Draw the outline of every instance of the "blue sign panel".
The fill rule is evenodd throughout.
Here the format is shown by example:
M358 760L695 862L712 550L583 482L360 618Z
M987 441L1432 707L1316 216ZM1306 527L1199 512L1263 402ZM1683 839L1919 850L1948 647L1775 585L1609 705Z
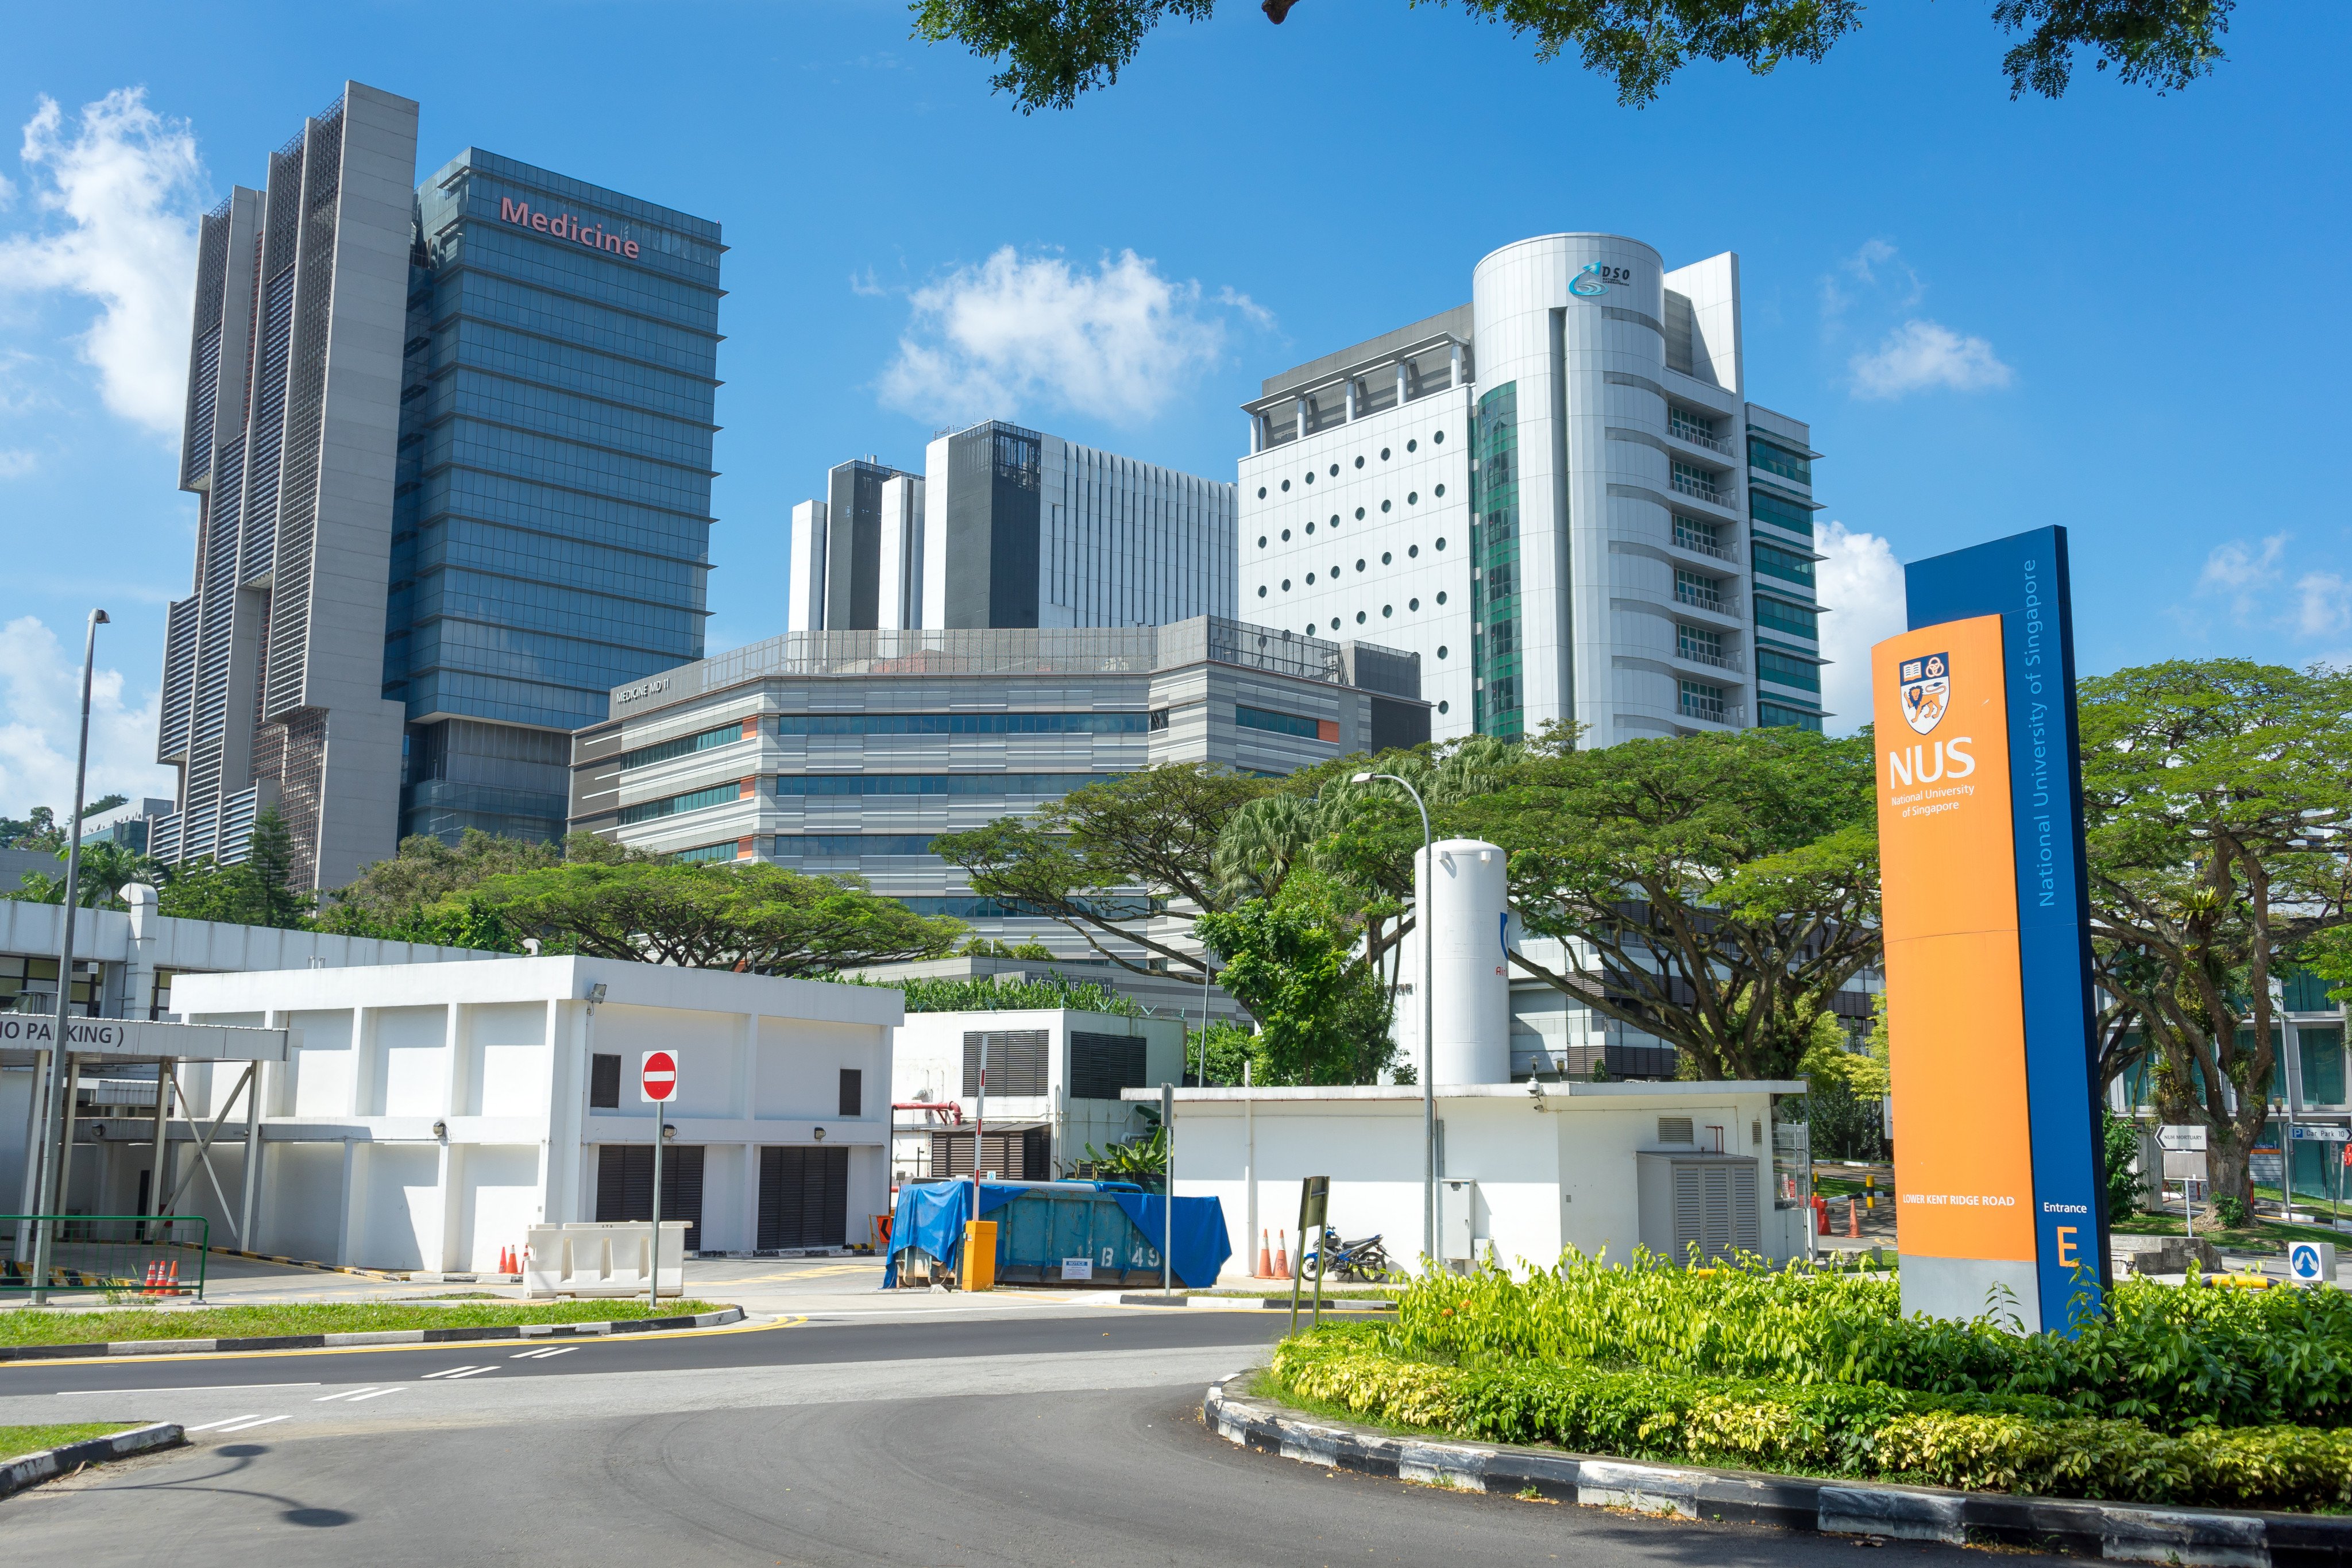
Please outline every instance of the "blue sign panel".
M1987 615L2000 615L2007 693L2041 1321L2043 1327L2070 1333L2080 1316L2095 1312L2110 1279L2096 1072L2067 541L2063 528L2049 527L1912 563L1905 569L1910 628Z

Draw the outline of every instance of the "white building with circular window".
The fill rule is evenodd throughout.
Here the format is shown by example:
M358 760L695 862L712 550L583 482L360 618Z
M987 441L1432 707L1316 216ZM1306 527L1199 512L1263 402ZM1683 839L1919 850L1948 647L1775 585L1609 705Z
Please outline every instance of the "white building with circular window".
M1669 271L1651 247L1619 236L1555 234L1502 247L1473 269L1473 301L1267 378L1247 411L1251 450L1240 460L1241 612L1254 621L1319 637L1362 637L1418 654L1436 737L1535 734L1554 720L1581 723L1585 743L1768 724L1821 727L1810 436L1806 425L1746 400L1737 256L1727 253Z

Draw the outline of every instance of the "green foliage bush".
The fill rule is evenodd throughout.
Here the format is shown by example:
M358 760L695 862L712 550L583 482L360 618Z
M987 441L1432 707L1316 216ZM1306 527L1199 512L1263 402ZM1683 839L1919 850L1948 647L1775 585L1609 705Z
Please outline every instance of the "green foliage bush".
M1341 1325L1286 1342L1276 1350L1272 1374L1280 1392L1370 1419L1485 1441L1551 1445L1634 1458L2113 1500L2311 1510L2352 1507L2352 1432L2296 1426L2203 1427L2167 1436L2134 1420L2084 1417L2049 1395L1917 1393L1877 1384L1795 1383L1720 1378L1670 1369L1486 1360L1452 1365L1396 1353L1397 1331L1379 1325Z
M1412 1358L1466 1363L1541 1363L1639 1368L1784 1384L1874 1384L1921 1394L2047 1396L2083 1416L2135 1420L2164 1432L2290 1424L2326 1427L2352 1426L2352 1298L2339 1291L2179 1289L2137 1279L2120 1281L2107 1294L2104 1312L2072 1341L2052 1333L2020 1334L1994 1314L1966 1323L1901 1314L1899 1284L1855 1271L1727 1268L1687 1270L1639 1252L1628 1267L1569 1253L1557 1267L1517 1279L1497 1271L1421 1279L1403 1294L1389 1348Z

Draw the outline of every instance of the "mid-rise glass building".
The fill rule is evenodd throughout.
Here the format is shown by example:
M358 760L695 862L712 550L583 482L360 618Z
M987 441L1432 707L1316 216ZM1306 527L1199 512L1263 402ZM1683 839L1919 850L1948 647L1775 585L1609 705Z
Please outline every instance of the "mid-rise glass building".
M384 648L384 696L404 702L407 725L401 832L453 837L466 826L525 837L560 837L567 812L571 730L604 719L610 688L703 654L721 245L717 224L471 148L419 187L404 353L397 485Z
M523 837L559 836L566 815L569 731L605 717L611 687L700 657L708 557L720 245L717 224L473 149L415 186L416 103L352 82L268 160L265 189L235 188L200 227L182 485L200 499L193 593L168 611L158 758L181 773L173 812L154 823L150 851L167 862L243 860L256 817L274 808L289 825L302 883L340 887L412 832L453 838L467 826Z

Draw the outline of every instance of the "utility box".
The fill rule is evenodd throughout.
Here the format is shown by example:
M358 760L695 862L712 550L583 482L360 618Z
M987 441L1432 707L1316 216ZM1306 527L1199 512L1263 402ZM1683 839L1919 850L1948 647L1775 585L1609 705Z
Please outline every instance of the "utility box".
M1691 1263L1695 1247L1700 1264L1713 1264L1741 1252L1760 1252L1759 1163L1752 1156L1669 1150L1636 1152L1639 1236L1643 1247L1680 1265Z
M992 1220L968 1221L965 1227L965 1243L961 1252L961 1288L965 1290L989 1290L994 1288L997 1242L997 1224Z
M1441 1229L1444 1263L1475 1263L1480 1250L1475 1244L1479 1237L1476 1210L1476 1181L1448 1178L1438 1182Z

